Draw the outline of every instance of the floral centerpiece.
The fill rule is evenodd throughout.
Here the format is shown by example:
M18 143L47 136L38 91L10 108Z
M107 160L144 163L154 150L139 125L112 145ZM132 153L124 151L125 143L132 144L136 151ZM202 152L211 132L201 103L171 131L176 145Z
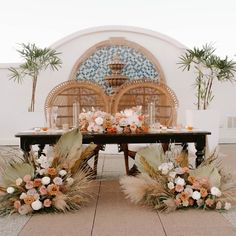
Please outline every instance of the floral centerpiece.
M0 185L0 215L3 216L8 214L17 213L23 215L41 212L63 212L76 210L80 209L83 204L87 202L91 194L89 192L89 187L91 180L91 174L86 163L87 159L92 155L96 145L90 144L84 151L82 148L82 137L78 129L75 129L63 135L55 146L53 156L49 157L43 155L38 157L32 153L28 156L24 156L24 158L18 158L1 164L0 175L1 184Z
M224 210L230 209L232 203L236 202L236 185L235 178L231 175L224 173L223 169L216 164L216 158L212 156L205 160L200 166L195 169L190 169L188 163L188 159L186 151L183 150L178 154L172 151L165 154L160 146L154 146L152 145L140 151L136 154L136 164L140 172L137 176L126 176L120 179L121 186L127 197L131 199L132 202L151 206L155 209L169 212L177 209L186 208L196 208ZM167 154L169 157L165 158Z
M121 112L115 114L114 116L108 113L101 111L95 111L94 107L92 110L87 112L83 111L83 112L79 114L79 122L80 130L83 132L96 132L101 133L105 132L110 133L122 132L126 133L137 132L145 132L149 129L145 126L144 121L144 116L141 111L142 107L138 106L139 107L134 107L120 111Z

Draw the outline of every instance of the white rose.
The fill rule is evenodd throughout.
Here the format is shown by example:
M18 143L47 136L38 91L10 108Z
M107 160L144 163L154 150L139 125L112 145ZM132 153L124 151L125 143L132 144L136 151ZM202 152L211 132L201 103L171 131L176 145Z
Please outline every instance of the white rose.
M7 193L11 194L14 193L15 189L12 187L8 187L7 189Z
M167 168L163 168L161 172L162 172L163 175L167 175L169 170Z
M222 204L219 200L216 205L216 209L218 210L222 209Z
M69 176L66 180L69 186L71 186L73 184L74 180L74 179L70 177Z
M34 210L38 210L42 208L42 202L38 200L37 200L33 202L32 202L31 206L33 209Z
M231 207L231 203L226 202L224 208L225 210L229 210Z
M60 170L59 173L59 175L63 177L64 176L68 173L67 172L66 170Z
M63 182L62 178L59 177L55 177L53 180L53 182L57 185L62 185L62 181Z
M215 196L220 197L221 195L221 191L216 187L212 187L211 190L211 194Z
M192 198L196 200L198 200L202 197L201 196L200 192L196 191L194 191L192 195Z
M179 177L178 177L175 179L175 183L178 185L184 186L185 184L185 180L183 178Z
M20 186L21 185L23 181L22 178L17 178L16 181L15 181L17 186Z
M170 190L174 188L174 183L172 182L168 182L168 184L167 185Z
M41 180L43 185L48 185L49 184L51 180L50 177L46 176L41 179L43 180Z
M104 121L102 117L98 117L95 119L95 123L98 125L102 125Z
M21 192L20 199L24 199L27 195L27 194L23 192L22 194Z
M172 171L170 173L169 171L169 175L173 180L175 178L176 174L176 172Z

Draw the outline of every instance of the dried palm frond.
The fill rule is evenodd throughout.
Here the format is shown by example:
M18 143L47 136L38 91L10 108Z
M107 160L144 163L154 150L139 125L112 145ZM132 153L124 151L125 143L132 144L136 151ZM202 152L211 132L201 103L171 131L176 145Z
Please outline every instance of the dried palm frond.
M140 159L140 163L141 163L143 168L148 175L153 178L156 178L160 176L158 175L160 175L158 171L153 168L143 156L141 156Z
M84 161L86 161L91 158L94 154L95 152L95 148L98 146L95 144L91 143L90 145L85 148L85 150L83 150L81 154L79 159L77 159L71 167L70 170L71 168L71 174L74 175L81 167Z
M176 158L176 162L178 163L180 167L189 167L188 152L187 150L183 149L182 149L180 153Z
M17 178L22 178L22 180L25 175L30 175L32 178L34 175L34 167L31 165L27 163L20 163L14 162L9 164L4 171L4 174L2 175L2 179L4 186L8 186L15 185L15 182Z
M165 155L163 149L161 145L151 145L137 152L135 158L135 164L138 168L139 171L143 173L143 172L146 173L141 162L140 164L140 159L141 157L145 158L145 159L154 170L158 170L158 166L160 166L165 160Z
M69 157L70 159L73 158L74 155L77 155L78 149L80 149L82 145L82 135L79 130L80 129L73 129L72 131L68 132L61 136L54 148L55 156L57 158L59 158L60 162L61 163L65 161L65 159Z

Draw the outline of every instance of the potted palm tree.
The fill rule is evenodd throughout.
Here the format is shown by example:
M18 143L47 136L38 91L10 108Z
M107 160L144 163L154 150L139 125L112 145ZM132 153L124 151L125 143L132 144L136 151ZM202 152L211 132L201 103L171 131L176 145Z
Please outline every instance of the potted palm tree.
M32 89L31 102L28 111L33 112L35 108L35 99L37 82L39 74L42 70L47 70L45 69L49 68L53 70L58 70L62 63L61 59L58 57L60 53L53 49L49 48L42 48L44 49L39 48L34 44L26 44L22 43L21 45L20 43L21 49L16 50L17 51L23 59L25 61L17 68L9 67L10 73L9 77L15 81L19 83L21 83L25 77L26 78L32 79Z
M183 70L188 70L193 69L196 77L194 85L196 89L197 103L197 109L199 110L203 109L204 110L208 109L210 104L214 97L213 90L213 84L215 80L222 82L230 81L231 82L235 80L234 75L235 70L236 72L236 64L233 60L229 60L227 56L223 59L216 55L215 54L215 49L211 44L207 44L200 48L195 47L192 49L186 49L185 53L180 57L180 62L178 63Z
M221 58L215 54L215 49L211 44L207 44L200 48L195 47L192 49L186 49L185 53L180 57L180 62L178 63L182 69L188 71L192 68L196 76L194 85L196 89L197 104L197 110L186 110L186 124L190 126L204 130L210 131L212 133L208 138L208 152L213 152L218 145L219 139L219 132L220 112L214 109L210 109L210 104L213 100L214 96L213 91L213 85L215 81L226 82L232 82L235 80L234 75L235 70L236 72L235 62L227 57Z

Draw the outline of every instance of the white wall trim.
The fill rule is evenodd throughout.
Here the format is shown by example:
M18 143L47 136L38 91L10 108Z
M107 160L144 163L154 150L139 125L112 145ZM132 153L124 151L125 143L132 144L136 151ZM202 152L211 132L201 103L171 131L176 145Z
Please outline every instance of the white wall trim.
M117 25L108 25L106 26L101 26L89 28L82 30L78 31L63 38L51 45L52 48L56 48L60 47L64 44L66 44L71 41L79 37L81 37L92 34L96 34L106 32L122 32L122 33L126 32L135 33L151 36L155 38L166 42L177 47L178 48L183 49L187 47L178 41L166 35L147 29L143 29L145 28L131 26Z

